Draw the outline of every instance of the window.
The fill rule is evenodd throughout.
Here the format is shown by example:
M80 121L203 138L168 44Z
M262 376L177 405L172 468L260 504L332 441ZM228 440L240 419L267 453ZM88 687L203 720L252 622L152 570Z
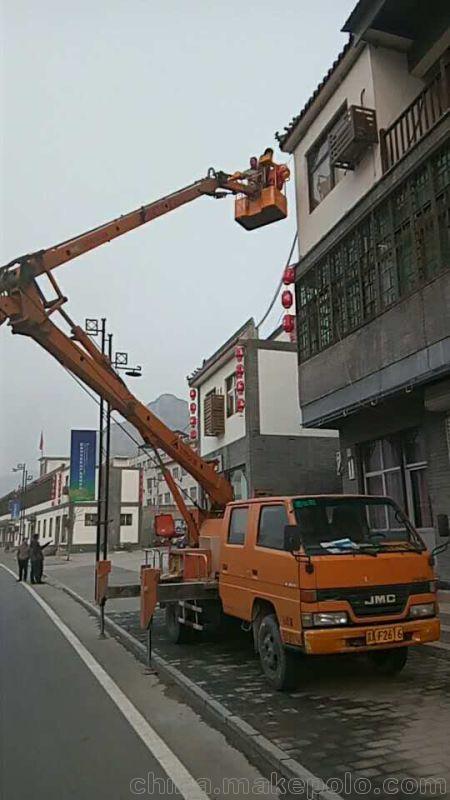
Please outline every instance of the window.
M120 515L120 526L131 526L133 522L132 514L130 513L124 513Z
M66 543L67 539L68 523L68 516L64 515L62 519L61 541L61 543Z
M231 510L228 538L228 544L244 545L247 529L248 507L238 507Z
M427 464L423 434L419 429L411 429L394 436L376 440L364 444L361 449L363 473L366 493L373 495L383 495L392 497L401 508L405 510L412 521L417 528L429 528L433 526L432 510L427 480ZM395 527L395 522L391 519L382 521L378 520L378 528Z
M61 523L61 518L62 517L58 516L55 521L55 538L56 542L58 542L60 537Z
M260 513L258 534L257 541L258 546L281 550L284 550L284 528L288 521L285 507L282 505L275 505L271 506L263 506Z
M158 494L158 504L161 505L163 504L163 494Z
M397 190L373 208L360 223L347 233L305 272L296 284L297 300L297 316L299 360L303 362L318 352L333 344L421 286L443 270L450 268L450 228L448 222L450 215L450 169L442 165L450 163L450 149L447 145L401 184ZM317 146L315 174L320 175L322 168L320 159L327 150Z
M173 478L176 480L180 479L179 478L179 469L180 468L177 467L173 468Z
M310 211L315 209L329 193L345 174L345 170L338 168L332 168L330 158L329 135L337 123L344 114L346 109L342 108L338 113L332 123L319 138L307 154L308 179L309 185Z
M46 538L46 532L47 520L44 519L43 522L43 538Z
M248 485L246 475L245 466L235 468L228 473L228 478L233 488L233 495L235 500L248 500Z
M227 377L225 382L226 394L226 414L227 418L228 418L235 414L237 409L236 377L235 372L233 374Z
M198 487L194 486L190 488L189 493L190 497L192 501L196 501L197 499L197 488Z
M165 493L164 498L164 504L166 505L170 505L171 501L171 497L170 493Z
M38 536L40 535L41 523L41 521L38 521L37 526L37 532Z
M49 538L52 538L53 524L53 518L50 518L49 523L49 534L48 532Z
M90 527L97 526L97 521L98 517L96 513L85 513L85 516L84 521L85 527Z

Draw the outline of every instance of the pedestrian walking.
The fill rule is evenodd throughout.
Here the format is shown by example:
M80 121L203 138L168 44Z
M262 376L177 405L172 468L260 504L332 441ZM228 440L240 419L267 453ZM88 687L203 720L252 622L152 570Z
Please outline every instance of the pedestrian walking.
M40 545L38 536L36 533L32 538L30 549L31 572L30 579L32 584L38 584L42 583L42 579L44 559L44 548L48 546L49 542L42 546Z
M18 570L19 577L17 578L18 582L26 581L28 572L28 564L30 556L30 548L26 539L20 545L17 550Z

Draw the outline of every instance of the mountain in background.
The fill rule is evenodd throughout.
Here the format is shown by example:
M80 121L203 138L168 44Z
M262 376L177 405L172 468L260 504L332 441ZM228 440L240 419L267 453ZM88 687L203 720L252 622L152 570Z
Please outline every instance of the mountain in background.
M147 407L172 430L186 431L189 423L189 415L188 402L179 398L174 395L169 393L160 395L157 399L147 404ZM143 439L132 425L125 421L121 423L122 427L115 423L111 424L111 456L117 456L128 457L136 454L137 447L136 440L139 444L143 444ZM130 438L125 431L129 432L134 439Z

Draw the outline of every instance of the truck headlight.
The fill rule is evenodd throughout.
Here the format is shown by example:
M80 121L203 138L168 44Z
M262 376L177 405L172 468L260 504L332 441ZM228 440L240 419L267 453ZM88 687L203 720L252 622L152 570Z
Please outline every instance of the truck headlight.
M435 616L435 602L430 603L425 603L415 604L410 607L410 611L409 616L412 618Z
M348 621L348 617L346 612L320 612L310 615L303 615L306 616L312 617L312 625L315 627L322 627L331 626L346 625Z

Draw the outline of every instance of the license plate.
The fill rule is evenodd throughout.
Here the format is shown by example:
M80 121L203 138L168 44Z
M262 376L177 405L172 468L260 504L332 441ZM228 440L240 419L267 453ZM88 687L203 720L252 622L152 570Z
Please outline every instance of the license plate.
M404 636L402 626L390 626L392 627L380 628L376 628L366 631L366 644L369 645L382 644L386 643L403 641Z

